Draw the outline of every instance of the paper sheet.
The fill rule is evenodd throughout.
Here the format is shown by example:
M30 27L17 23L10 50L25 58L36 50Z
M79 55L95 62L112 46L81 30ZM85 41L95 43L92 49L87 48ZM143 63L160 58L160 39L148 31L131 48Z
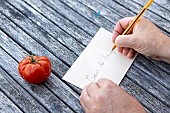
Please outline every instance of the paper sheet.
M96 81L101 78L105 78L110 79L117 84L119 84L123 78L126 73L133 62L135 58L131 59L130 59L123 55L117 52L117 50L111 51L113 45L112 40L112 33L102 28L100 28L96 35L94 37L85 49L74 63L72 66L64 76L63 79L75 85L80 88L82 88L86 85L87 85L91 82Z

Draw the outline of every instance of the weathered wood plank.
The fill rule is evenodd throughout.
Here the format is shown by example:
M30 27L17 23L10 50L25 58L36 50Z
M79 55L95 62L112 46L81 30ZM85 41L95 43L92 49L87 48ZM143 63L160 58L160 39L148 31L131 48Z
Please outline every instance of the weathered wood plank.
M169 33L170 33L170 23L166 20L162 18L157 15L156 15L152 12L148 11L144 14L145 16L145 17L149 18L151 20L158 26L163 30ZM125 1L119 0L113 0L115 1L119 4L120 4L125 7L132 12L136 13L136 14L141 10L142 6L139 5L134 3L133 1L129 0L123 0Z
M66 19L72 22L76 25L78 26L89 34L94 35L96 35L94 34L98 31L98 27L95 25L90 21L85 18L83 17L85 16L78 14L79 13L75 12L74 8L72 9L71 9L67 6L59 1L54 1L48 0L50 1L41 1L50 7L54 10L59 14L66 18L68 18Z
M0 112L3 113L23 113L9 98L4 94L2 94L4 93L0 91ZM0 76L2 76L1 73ZM1 77L0 79L1 81Z
M66 85L59 79L54 75L52 73L47 83L45 81L45 86L48 86L46 87L56 95L54 96L56 96L65 103L72 108L74 107L74 111L79 112L83 111L82 110L82 109L79 102L79 96ZM5 50L6 51L14 58L19 62L25 55L26 54L24 53L29 54L24 50L16 43L11 40L10 37L6 36L6 35L1 33L2 35L0 39L0 46L2 46ZM12 68L8 67L9 72L10 71L13 70L13 73L11 74L18 74L17 70L14 71ZM56 59L55 58L55 57L52 57L51 61ZM18 77L17 80L20 80L21 78L22 77ZM34 53L36 50L33 49ZM14 31L14 29L12 29L10 30ZM23 81L22 82L21 80L22 84L24 84ZM32 44L36 44L36 41L35 43ZM29 39L28 43L30 41ZM49 55L47 51L47 54ZM12 64L10 65L14 65L14 64ZM19 35L18 37L20 38ZM30 51L32 50L31 48ZM16 65L17 65L16 63L15 64ZM15 68L17 68L16 66Z
M136 15L132 12L128 10L124 7L117 3L113 0L106 0L108 1L104 0L92 0L94 1L90 0L88 0L94 3L92 4L98 4L100 7L110 10L110 11L115 13L121 17L121 18L130 16L134 16Z
M84 31L85 31L89 34L95 34L94 31L94 29L98 30L98 29L94 24L87 20L82 16L78 14L71 9L70 9L66 6L58 1L55 1L55 4L51 4L50 2L46 3L42 1L39 0L35 1L31 0L33 1L26 1L24 0L25 2L29 4L33 7L34 7L36 3L36 8L37 8L44 14L43 12L47 12L46 13L50 11L50 13L51 13L55 16L61 19L63 19L63 21L69 21L69 25L70 24L74 23L74 27L75 25L80 28ZM57 24L63 24L61 23L57 23L58 19L57 21L55 17L50 18L48 17L49 19L53 21ZM84 33L77 31L76 30L78 29L74 30L75 31L70 33L71 34L75 35L74 34L74 32L79 32L76 35L83 34L84 34ZM48 9L43 9L42 7L46 7ZM85 36L85 37L89 37L86 33ZM88 39L83 39L84 41ZM54 5L57 4L59 5ZM49 15L44 15L47 16ZM33 3L34 1L34 5ZM64 15L63 13L64 11ZM82 36L81 38L83 38ZM54 7L56 8L53 8ZM48 11L45 11L46 10Z
M163 7L161 9L163 8L169 10L170 12L170 1L168 0L156 0L153 2L159 6L159 7Z
M110 31L111 30L113 29L113 25L115 25L108 20L101 16L95 16L96 12L86 6L75 0L57 0L59 1L51 0L41 0L48 4L54 7L54 9L56 9L57 10L56 6L57 7L58 6L62 6L64 7L60 7L57 9L61 9L60 10L62 13L63 14L66 16L67 13L65 13L65 8L71 10L72 12L72 10L78 13L80 13L78 14L84 17L88 20L92 22L90 23L93 23L100 28L101 27L102 27ZM115 15L115 19L117 16L119 15ZM68 16L71 16L69 15L66 17L69 18ZM95 34L97 31L99 30L95 31ZM55 8L54 6L55 5Z
M5 2L0 4L0 11L5 15L11 20L14 22L20 27L33 38L46 48L57 57L69 65L70 65L76 60L77 56L78 55L76 55L63 45L60 43L55 39L47 33L47 32L42 29L36 24L30 20L25 16L19 12L14 8L7 3Z
M149 7L149 11L154 12L152 13L156 14L164 19L168 20L169 21L170 21L170 17L169 13L170 11L166 9L155 3L157 1L153 2L151 6ZM131 0L142 6L148 1L146 0L139 0L141 1L135 0ZM166 3L169 5L170 5L170 1L169 4L168 3L168 2Z
M81 29L80 30L79 26L75 26L75 24L74 24L66 18L60 15L56 11L49 7L41 1L39 0L26 0L28 1L22 0L24 1L28 4L34 8L38 9L37 11L47 18L51 21L57 25L61 28L62 28L63 31L66 32L74 38L76 39L84 45L87 45L89 42L91 38L92 37Z
M169 93L170 86L169 88L170 80L170 72L169 74L161 70L158 70L156 66L151 64L152 63L144 61L144 59L139 56L135 62L132 66L129 71L130 74L127 74L129 78L130 77L132 79L151 94L155 96L158 99L169 107L170 107L170 91Z
M168 113L170 110L170 108L166 106L159 101L155 98L149 93L148 93L143 89L141 88L130 80L126 78L124 78L123 82L121 82L120 86L125 89L128 93L135 97L150 111L154 113Z
M115 10L110 10L107 8L102 5L104 4L101 4L98 2L94 0L87 0L89 1L83 0L76 0L83 4L87 6L89 8L96 12L97 12L101 11L100 12L99 16L101 16L110 21L110 23L113 23L115 25L116 24L118 20L122 18L120 14ZM109 4L109 2L107 1L103 1L107 4ZM113 28L109 30L109 31L113 30ZM113 4L111 3L111 5L115 5ZM119 8L118 6L117 8Z
M69 21L52 10L47 6L39 1L31 1L34 5L38 11L42 11L39 13L31 7L29 6L24 2L20 0L6 0L10 3L23 13L23 14L36 23L43 29L45 30L52 36L64 45L71 49L74 52L76 52L76 54L80 55L84 48L85 47L80 44L81 43L87 44L89 41L89 36L86 34L76 26ZM36 3L38 3L38 7L35 6L37 6ZM69 36L67 33L67 32L70 34ZM44 16L40 15L43 14ZM79 42L77 41L78 39L79 41ZM75 40L74 38L75 36ZM31 13L28 13L29 12ZM46 17L48 18L45 18ZM72 33L74 34L71 34Z
M167 73L170 73L170 67L167 63L154 60L150 60L152 59L150 58L145 57L146 59L150 61L150 62L154 64Z
M40 104L29 94L19 85L10 77L9 76L5 71L0 68L0 89L4 92L5 92L8 97L16 104L20 107L23 111L28 113L29 112L39 113L43 112L47 113L48 111L41 106L41 104ZM1 51L2 49L0 48L0 54L2 55L3 52ZM0 61L2 62L1 59L0 57ZM0 64L1 66L2 64L2 63ZM4 63L3 65L5 65Z

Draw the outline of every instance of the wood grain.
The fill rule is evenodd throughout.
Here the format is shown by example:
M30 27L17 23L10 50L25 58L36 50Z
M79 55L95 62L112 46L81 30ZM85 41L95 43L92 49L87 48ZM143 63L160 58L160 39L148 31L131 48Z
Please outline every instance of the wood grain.
M2 93L4 92L0 91L0 103L1 101L0 106L0 112L3 113L9 113L13 112L18 113L23 113L9 98L4 94Z

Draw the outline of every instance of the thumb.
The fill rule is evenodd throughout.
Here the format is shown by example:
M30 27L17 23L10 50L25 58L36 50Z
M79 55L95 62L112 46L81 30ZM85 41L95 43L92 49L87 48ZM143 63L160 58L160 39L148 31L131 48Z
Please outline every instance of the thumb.
M120 36L116 37L115 43L117 47L123 47L132 48L134 45L134 36L132 35L118 35Z

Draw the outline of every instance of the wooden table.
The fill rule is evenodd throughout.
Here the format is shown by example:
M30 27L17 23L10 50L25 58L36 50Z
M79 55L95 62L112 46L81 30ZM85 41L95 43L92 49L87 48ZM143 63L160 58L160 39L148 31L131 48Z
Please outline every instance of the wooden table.
M79 101L79 96L82 90L62 80L62 78L73 63L78 57L93 37L100 27L102 27L112 32L115 25L118 20L124 17L133 16L140 10L147 0L1 0L0 3L0 112L21 113L19 112L37 113L41 112L44 113L48 112L57 113L82 113L83 111ZM137 98L146 108L147 112L162 113L170 113L170 65L162 62L155 61L140 54L136 59L124 78L120 85L122 87L130 94ZM17 69L19 61L20 61L26 56L31 54L48 56L52 63L52 73L47 81L39 85L30 84L24 81L20 76ZM170 35L170 0L156 0L145 14L145 16L155 23L165 34Z

